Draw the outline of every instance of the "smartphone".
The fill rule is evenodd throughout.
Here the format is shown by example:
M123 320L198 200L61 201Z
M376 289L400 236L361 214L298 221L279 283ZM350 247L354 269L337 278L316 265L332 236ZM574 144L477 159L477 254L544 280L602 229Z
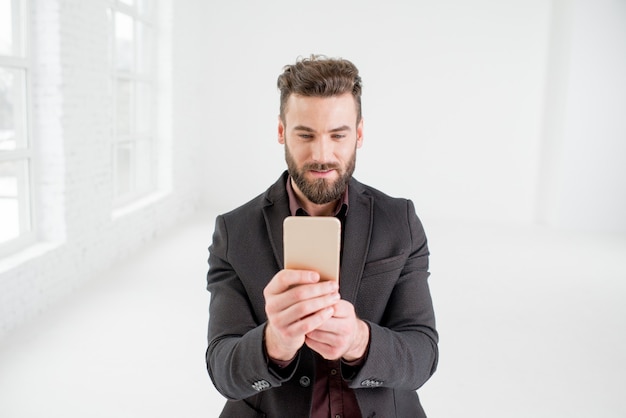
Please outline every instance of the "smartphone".
M322 280L339 280L341 233L341 223L337 218L329 216L291 216L284 219L283 228L284 252L284 263L286 269L312 270L318 272Z

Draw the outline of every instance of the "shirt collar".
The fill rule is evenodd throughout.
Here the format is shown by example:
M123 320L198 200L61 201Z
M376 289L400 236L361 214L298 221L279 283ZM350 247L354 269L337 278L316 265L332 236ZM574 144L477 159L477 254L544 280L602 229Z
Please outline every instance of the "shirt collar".
M291 180L291 176L288 176L286 184L286 190L288 195L289 203L290 214L293 216L308 216L309 214L305 211L295 193L292 186ZM348 186L346 186L346 189L342 197L338 203L332 216L337 216L341 214L346 217L349 205L348 190Z

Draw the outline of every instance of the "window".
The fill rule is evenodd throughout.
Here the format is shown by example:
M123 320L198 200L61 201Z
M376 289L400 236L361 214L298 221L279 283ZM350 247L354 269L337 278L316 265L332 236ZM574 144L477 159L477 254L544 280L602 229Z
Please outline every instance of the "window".
M133 202L157 190L157 180L158 150L156 122L157 82L158 75L156 53L156 13L154 0L119 0L111 2L110 15L112 27L111 57L112 67L112 80L114 99L114 131L112 147L114 196L114 206L119 207Z
M30 241L33 235L31 195L32 150L29 135L29 106L28 102L29 72L26 43L26 5L24 0L0 0L0 254L5 254Z

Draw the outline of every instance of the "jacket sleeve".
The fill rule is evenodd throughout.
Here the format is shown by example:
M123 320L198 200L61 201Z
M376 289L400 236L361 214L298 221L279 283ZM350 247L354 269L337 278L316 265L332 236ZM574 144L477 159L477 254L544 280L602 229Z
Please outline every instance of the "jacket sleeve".
M425 234L411 201L407 201L405 222L410 234L410 249L404 262L400 262L397 271L376 272L373 277L367 277L367 264L362 280L390 281L395 283L387 301L377 301L386 305L381 318L366 320L370 328L370 345L366 361L349 383L352 388L370 388L385 387L397 389L415 390L424 384L436 370L438 359L438 336L435 326L435 317L428 282L428 262L429 252Z
M217 216L212 245L209 248L209 270L207 276L207 289L211 295L209 312L208 347L206 354L207 369L215 387L224 396L229 399L243 399L268 389L279 386L292 376L279 376L268 365L268 360L264 350L263 338L265 322L259 323L253 310L246 290L228 258L229 249L227 224L223 216Z

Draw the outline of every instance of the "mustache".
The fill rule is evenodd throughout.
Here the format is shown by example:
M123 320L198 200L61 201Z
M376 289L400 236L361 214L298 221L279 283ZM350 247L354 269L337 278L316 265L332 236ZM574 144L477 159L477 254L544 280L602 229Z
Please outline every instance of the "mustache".
M339 170L340 167L339 164L333 163L306 163L308 164L304 164L303 169L307 171L311 170L316 171Z

